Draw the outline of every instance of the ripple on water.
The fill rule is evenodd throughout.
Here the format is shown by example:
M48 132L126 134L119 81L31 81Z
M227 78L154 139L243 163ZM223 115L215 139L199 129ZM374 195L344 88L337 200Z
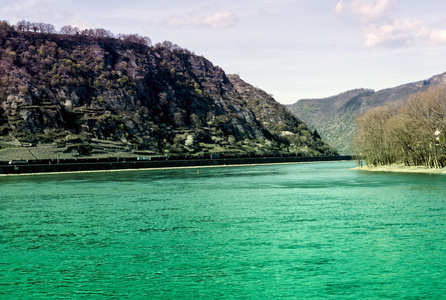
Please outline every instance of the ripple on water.
M200 170L200 177L192 170L174 170L39 176L4 179L0 196L0 299L63 299L68 298L109 299L213 299L217 298L264 299L288 298L293 299L442 299L446 293L446 262L443 257L446 252L446 187L443 177L358 172L350 169L354 162L236 167Z

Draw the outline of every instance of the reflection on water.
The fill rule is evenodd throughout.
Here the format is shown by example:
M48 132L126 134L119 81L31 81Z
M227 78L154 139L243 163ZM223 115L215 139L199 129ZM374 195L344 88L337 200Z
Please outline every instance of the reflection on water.
M196 299L220 298L261 299L289 298L306 299L324 298L377 299L440 299L446 295L446 176L438 175L368 173L352 170L353 162L219 168L193 169L14 177L2 177L0 199L0 298L65 299L79 298L98 299Z

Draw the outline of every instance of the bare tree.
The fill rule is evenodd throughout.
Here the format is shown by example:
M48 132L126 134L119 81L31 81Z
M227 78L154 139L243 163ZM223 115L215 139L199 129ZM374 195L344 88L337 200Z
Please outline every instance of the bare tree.
M412 164L438 168L446 165L445 145L446 123L446 88L443 84L411 96L398 110L390 105L373 109L357 118L358 128L355 138L355 144L358 152L365 154L367 163L373 165L389 164L397 161Z
M95 31L92 29L86 29L82 31L82 35L90 36L94 36L95 35Z
M390 106L384 106L382 107L377 107L370 110L366 113L358 117L357 120L358 129L356 133L355 144L357 151L366 156L366 160L369 165L384 165L393 163L397 160L394 154L392 142L385 133L388 120L392 117L395 113Z
M82 31L77 27L73 27L73 32L72 30L73 34L72 32L73 35L77 35L81 34Z
M41 22L37 22L36 21L35 26L37 26L38 30L36 30L42 33L44 33L45 28L45 24Z
M19 31L29 31L30 27L30 22L25 20L21 20L23 21L19 21L16 26L18 32Z
M98 29L94 29L94 35L98 37L109 38L113 38L114 36L111 32L105 29L101 28L96 28Z
M118 37L118 39L128 42L130 42L137 43L149 46L153 45L150 39L151 38L141 36L137 34L119 34Z
M39 29L39 25L38 27L37 23L33 22L32 24L31 22L31 29L35 32L37 32Z
M443 147L437 140L436 132L444 132L446 128L446 91L445 86L441 85L423 92L410 96L406 105L402 107L401 114L410 121L407 125L408 129L412 132L412 145L416 150L419 156L423 161L423 165L430 167L440 167L439 157L445 153Z
M61 34L76 35L80 34L83 32L77 27L72 27L71 25L67 25L67 26L62 27L60 31Z
M68 35L72 35L74 34L74 30L72 26L70 25L65 25L67 26L63 26L60 30L59 33L61 34Z
M58 32L55 29L54 25L50 24L45 24L43 25L43 29L42 33L46 33L50 34Z

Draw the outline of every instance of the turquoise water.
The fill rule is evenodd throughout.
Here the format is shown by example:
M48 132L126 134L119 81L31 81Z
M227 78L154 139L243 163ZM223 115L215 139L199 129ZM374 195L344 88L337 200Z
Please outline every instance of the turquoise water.
M371 173L352 170L353 162L212 168L194 169L8 177L0 177L0 299L319 299L446 299L446 175L432 175Z

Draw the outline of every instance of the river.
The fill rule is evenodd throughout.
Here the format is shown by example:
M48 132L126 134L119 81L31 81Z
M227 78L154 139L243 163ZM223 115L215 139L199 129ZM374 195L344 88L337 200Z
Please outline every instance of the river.
M446 175L380 173L352 170L355 162L338 162L189 169L136 171L4 177L0 179L0 299L446 299Z

